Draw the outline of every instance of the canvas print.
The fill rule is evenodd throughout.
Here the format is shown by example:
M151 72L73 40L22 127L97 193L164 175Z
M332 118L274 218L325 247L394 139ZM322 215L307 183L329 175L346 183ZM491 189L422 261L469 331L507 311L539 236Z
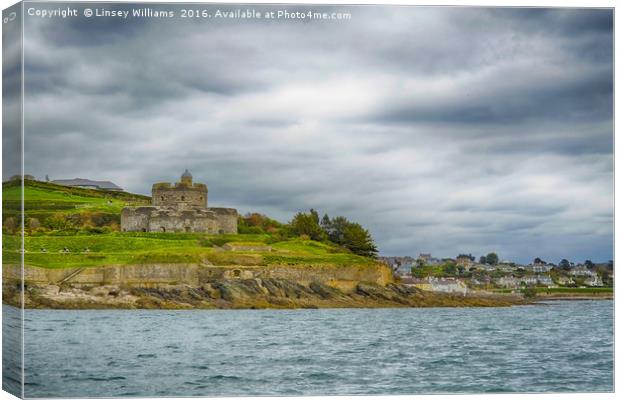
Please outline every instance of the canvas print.
M451 7L368 5L52 2L26 1L3 10L2 389L21 398L219 396L400 395L495 393L614 392L613 269L613 8Z

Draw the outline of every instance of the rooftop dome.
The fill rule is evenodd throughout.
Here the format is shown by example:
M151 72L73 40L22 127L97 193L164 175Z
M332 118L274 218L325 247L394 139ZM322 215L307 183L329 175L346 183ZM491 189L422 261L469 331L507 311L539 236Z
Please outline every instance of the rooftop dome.
M187 168L183 174L182 174L181 178L192 178L192 176L190 172L189 172Z

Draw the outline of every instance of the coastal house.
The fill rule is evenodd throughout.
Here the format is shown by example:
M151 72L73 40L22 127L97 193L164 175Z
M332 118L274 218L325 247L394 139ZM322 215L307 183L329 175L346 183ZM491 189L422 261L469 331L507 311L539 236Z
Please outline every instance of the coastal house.
M440 278L430 277L426 279L414 278L401 279L402 284L408 285L427 291L445 293L454 293L463 295L467 294L468 289L466 284L460 280L453 278Z
M505 276L498 279L497 278L496 284L499 286L507 288L515 288L519 286L520 282L520 280L512 276Z
M555 286L554 282L553 281L549 275L536 275L537 284L539 285L548 287Z
M498 264L495 269L499 270L503 272L507 272L510 273L515 271L516 270L516 266L513 264L505 264L501 263L503 264Z
M536 276L525 276L521 278L519 278L520 284L527 286L536 286L538 283L538 277Z
M582 265L578 265L570 270L569 274L573 276L583 276L592 277L596 275L596 273L590 270L586 267Z
M416 260L409 256L400 257L392 256L387 257L379 257L378 259L388 265L392 270L395 275L402 275L406 274L410 272L412 267L416 266Z
M559 276L557 279L557 283L561 285L571 285L575 283L573 279L569 277L563 276Z
M434 257L429 253L421 253L416 260L416 264L419 266L428 265L441 265L443 261L439 259Z
M97 190L116 191L123 191L123 189L117 185L112 182L108 181L99 181L81 178L75 178L73 179L60 179L51 181L51 183L64 186L84 188Z
M530 271L536 273L546 273L550 271L553 267L553 266L549 264L536 263L524 267L526 271Z
M465 269L466 270L468 270L476 264L475 260L472 260L472 257L467 255L459 255L456 259L456 263L457 267L461 267Z
M465 283L460 280L453 278L429 278L429 282L432 288L431 290L435 292L450 293L454 293L463 295L467 294L468 289Z
M588 277L584 282L585 285L593 287L599 287L604 286L604 284L602 280L598 275L593 275L595 276Z

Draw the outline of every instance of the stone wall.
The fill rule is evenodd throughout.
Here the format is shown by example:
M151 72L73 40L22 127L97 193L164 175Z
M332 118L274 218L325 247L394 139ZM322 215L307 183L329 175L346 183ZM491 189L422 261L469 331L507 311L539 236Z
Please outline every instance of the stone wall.
M209 208L209 211L211 211L215 214L215 218L217 222L217 233L230 234L237 234L238 232L237 228L238 220L238 213L236 209L230 208Z
M152 188L152 203L154 206L173 207L181 209L186 208L206 208L208 203L207 197L208 193L206 185L197 183L190 186L182 183L178 183L173 186L168 183L155 183Z
M216 266L192 264L150 264L98 267L78 269L50 269L26 266L24 270L25 284L58 284L72 274L76 274L66 281L74 285L126 285L140 287L156 287L160 285L170 285L185 284L197 287L211 281L221 279L246 279L277 278L290 280L305 285L315 282L323 283L346 291L351 290L360 282L368 282L378 284L383 286L393 281L391 270L385 265L378 263L374 265L351 266L308 265L288 266L284 265L262 266ZM3 281L20 281L21 272L19 265L3 265Z
M171 208L150 206L151 207L127 207L122 210L121 215L121 231L127 231L160 232L202 232L212 234L218 234L222 233L231 234L237 234L237 211L233 209L220 208L210 209L177 210Z

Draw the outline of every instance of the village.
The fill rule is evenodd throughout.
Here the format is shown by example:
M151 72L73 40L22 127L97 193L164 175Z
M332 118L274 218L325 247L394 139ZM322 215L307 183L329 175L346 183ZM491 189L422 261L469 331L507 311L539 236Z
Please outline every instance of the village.
M400 283L429 291L466 295L472 292L490 291L517 292L529 288L547 289L570 288L579 289L613 287L613 261L602 263L594 263L588 259L582 263L576 263L563 259L557 264L552 263L536 258L530 263L525 265L507 260L500 260L494 252L477 259L470 254L461 254L454 258L437 258L428 253L422 253L417 257L406 256L398 257L379 257L379 259L391 267L395 277Z

